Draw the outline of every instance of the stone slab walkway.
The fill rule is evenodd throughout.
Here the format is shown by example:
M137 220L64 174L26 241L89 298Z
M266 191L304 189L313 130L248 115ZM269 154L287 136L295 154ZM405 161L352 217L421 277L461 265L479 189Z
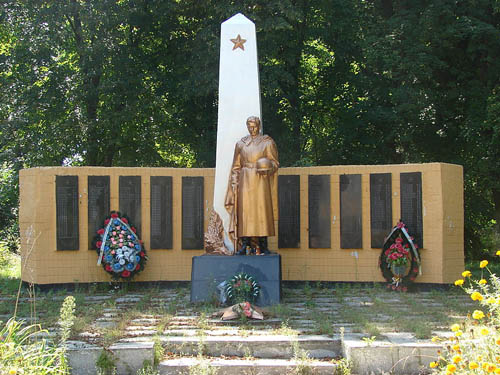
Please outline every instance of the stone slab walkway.
M173 289L154 289L138 293L104 293L84 296L79 302L87 307L99 309L94 318L86 323L68 345L70 363L77 375L95 374L95 362L104 349L113 355L119 374L135 374L142 366L144 361L155 361L155 345L163 348L163 358L157 358L160 373L168 374L187 369L191 366L211 366L218 369L220 374L240 373L249 369L251 373L282 373L298 366L308 366L318 372L333 371L339 359L344 358L351 362L351 372L359 374L366 374L392 371L397 374L419 373L436 357L439 346L431 342L431 335L447 335L448 327L474 306L464 295L434 291L402 294L378 288L342 287L329 289L306 286L302 288L284 288L282 304L267 309L268 313L264 321L222 321L212 316L216 308L209 304L197 305L189 303L189 289L185 287ZM57 327L49 327L48 337L57 333ZM61 302L64 296L46 297ZM9 298L3 298L1 303L9 303ZM38 296L38 302L43 301L44 296ZM37 320L43 324L43 315Z

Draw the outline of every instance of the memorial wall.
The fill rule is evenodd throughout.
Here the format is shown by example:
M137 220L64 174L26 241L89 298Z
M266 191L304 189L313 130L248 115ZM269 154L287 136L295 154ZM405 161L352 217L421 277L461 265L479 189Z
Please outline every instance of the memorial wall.
M279 169L278 192L275 207L277 237L269 237L269 248L282 254L282 280L339 281L384 281L377 263L385 237L400 218L404 221L419 247L422 260L422 275L415 280L422 283L450 283L457 279L464 268L463 170L461 166L441 163L362 166L333 166ZM92 240L110 210L118 210L129 217L137 229L138 236L143 240L149 259L143 272L136 277L135 281L189 281L191 276L191 257L204 254L203 237L213 203L215 169L67 167L41 167L20 171L20 224L23 280L39 284L110 281L110 277L97 263L97 253L92 247Z

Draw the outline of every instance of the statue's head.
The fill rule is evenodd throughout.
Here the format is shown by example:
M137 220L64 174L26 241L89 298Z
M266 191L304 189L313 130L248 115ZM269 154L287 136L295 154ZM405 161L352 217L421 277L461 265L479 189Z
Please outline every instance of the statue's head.
M257 136L260 132L261 126L261 122L259 117L257 116L250 116L247 120L246 122L247 128L251 136L253 137Z

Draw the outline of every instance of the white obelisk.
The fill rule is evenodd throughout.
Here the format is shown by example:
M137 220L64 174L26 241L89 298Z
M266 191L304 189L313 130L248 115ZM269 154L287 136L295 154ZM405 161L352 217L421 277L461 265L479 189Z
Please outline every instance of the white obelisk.
M214 209L222 220L224 226L225 244L228 249L233 250L233 245L228 237L227 230L230 218L224 206L224 200L236 142L249 133L246 127L246 119L251 116L261 116L260 88L259 81L255 24L242 14L238 13L221 24L219 90L217 141L216 168L214 194Z

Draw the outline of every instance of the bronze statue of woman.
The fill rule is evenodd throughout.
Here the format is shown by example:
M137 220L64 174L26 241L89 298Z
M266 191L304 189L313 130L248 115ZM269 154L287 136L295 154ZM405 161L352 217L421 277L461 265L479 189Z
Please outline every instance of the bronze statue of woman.
M262 252L268 255L267 236L275 236L272 197L273 187L276 183L277 171L279 167L277 147L272 138L266 135L260 135L261 121L257 116L250 116L246 122L249 134L236 143L225 201L225 206L231 217L229 229L229 234L236 243L241 237L242 247L235 253L241 255L245 254L247 247L251 246L251 237L256 238Z

